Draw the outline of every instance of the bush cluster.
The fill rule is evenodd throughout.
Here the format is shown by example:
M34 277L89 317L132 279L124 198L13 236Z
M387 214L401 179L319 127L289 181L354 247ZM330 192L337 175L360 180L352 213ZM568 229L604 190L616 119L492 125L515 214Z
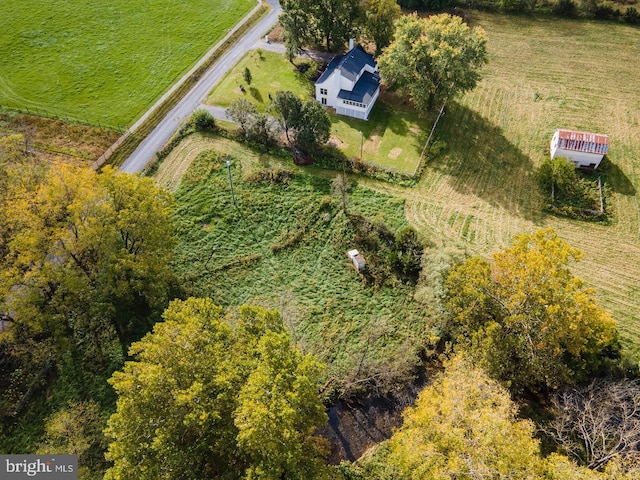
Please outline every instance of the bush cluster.
M247 181L257 184L258 183L266 183L274 185L279 185L287 183L295 174L291 171L277 166L275 167L269 167L256 171L250 173L247 177Z

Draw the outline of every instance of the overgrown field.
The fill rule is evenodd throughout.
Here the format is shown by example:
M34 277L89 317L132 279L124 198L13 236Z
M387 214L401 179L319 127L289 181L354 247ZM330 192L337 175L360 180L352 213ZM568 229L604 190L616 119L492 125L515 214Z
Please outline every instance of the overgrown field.
M387 168L395 169L403 173L414 174L428 133L434 118L420 118L414 109L388 94L382 94L373 109L368 121L337 115L330 110L330 117L332 124L330 143L339 149L349 157L362 157L365 161ZM207 104L228 107L234 99L245 98L254 103L258 109L263 112L267 109L271 102L269 95L273 96L279 90L290 90L304 99L314 98L315 93L313 82L307 77L316 69L316 64L306 59L297 59L296 64L309 63L312 67L304 74L297 72L284 55L267 51L252 51L238 63L211 93L207 100ZM252 80L249 86L244 78L244 72L247 67L250 71Z
M120 135L114 131L74 124L68 124L62 121L39 117L22 115L12 115L0 114L0 136L19 133L26 136L29 149L32 153L40 157L52 159L60 156L76 158L88 161L95 161Z
M339 199L331 195L329 178L309 174L292 166L285 167L293 176L281 183L251 179L257 174L280 163L271 157L254 153L239 144L222 139L194 135L182 143L161 165L156 175L158 181L177 189L180 246L176 266L186 288L191 295L208 296L220 305L238 305L248 301L280 309L297 342L306 350L314 353L329 365L327 380L329 389L334 386L351 392L369 383L380 384L407 371L416 362L415 349L424 328L424 316L413 300L412 288L392 278L382 286L374 287L357 275L346 254L347 250L360 246L354 243L355 230L342 211ZM405 224L403 201L356 186L349 195L349 211L384 222L394 231ZM223 160L228 153L233 164L231 170L237 209L233 206L227 170ZM170 180L181 174L182 179L178 186Z
M72 0L61 2L41 0L4 0L0 5L0 106L33 110L37 108L59 116L112 126L129 125L139 116L255 5L254 0L195 0L188 2L174 2L170 0L151 0L147 2L125 1Z
M486 255L507 243L513 235L548 226L555 227L562 237L585 253L575 272L596 289L599 301L618 320L627 352L640 359L640 207L640 82L640 32L637 28L606 23L472 12L472 23L483 27L487 32L490 63L486 68L485 78L476 90L449 107L438 128L437 140L446 142L447 146L443 154L428 159L426 170L418 186L410 190L382 184L375 184L377 189L406 199L406 214L411 223L444 243L461 242L477 253ZM549 153L549 143L554 130L559 127L581 129L610 134L610 151L601 173L608 190L606 205L611 217L609 225L581 222L551 216L542 211L543 199L535 177L535 170Z

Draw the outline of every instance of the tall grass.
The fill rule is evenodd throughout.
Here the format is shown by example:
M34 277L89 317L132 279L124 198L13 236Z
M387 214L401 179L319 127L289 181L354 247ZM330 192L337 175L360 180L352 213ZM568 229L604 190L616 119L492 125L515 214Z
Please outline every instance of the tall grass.
M367 285L350 264L346 252L354 246L354 228L342 212L339 199L331 197L329 179L291 170L294 176L283 184L247 180L253 170L263 168L272 161L266 157L249 167L235 154L231 173L237 208L233 206L227 170L222 151L203 150L199 153L183 177L177 191L180 242L176 266L190 295L210 296L220 305L258 303L280 309L296 341L306 350L318 355L327 365L327 391L350 394L362 387L381 386L407 374L416 361L416 349L424 324L423 314L413 301L413 289L391 277L381 288ZM349 210L384 222L393 230L405 225L403 201L356 186L349 194Z

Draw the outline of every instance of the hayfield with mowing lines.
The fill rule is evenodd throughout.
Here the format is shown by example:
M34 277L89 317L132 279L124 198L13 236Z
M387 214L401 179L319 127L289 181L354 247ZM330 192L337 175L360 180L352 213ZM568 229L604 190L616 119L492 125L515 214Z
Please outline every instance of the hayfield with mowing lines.
M447 143L447 149L439 156L428 160L424 174L417 187L410 189L370 182L371 186L407 199L406 214L413 225L442 239L443 243L462 243L471 251L485 256L508 243L513 235L549 226L554 227L565 240L583 251L584 257L575 267L575 272L596 290L599 301L617 320L627 352L640 359L640 197L640 82L640 30L629 26L583 21L503 15L474 11L471 22L487 31L490 62L485 71L485 77L477 89L450 106L438 129L438 139ZM610 134L610 151L601 173L610 193L605 200L612 220L606 225L576 221L550 216L542 211L543 198L536 181L535 170L549 153L549 140L557 127L580 129Z
M171 0L127 1L68 0L63 2L53 2L45 0L3 0L0 5L0 105L12 108L45 110L50 114L111 126L131 124L164 92L256 5L255 0L192 0L188 2L175 2Z

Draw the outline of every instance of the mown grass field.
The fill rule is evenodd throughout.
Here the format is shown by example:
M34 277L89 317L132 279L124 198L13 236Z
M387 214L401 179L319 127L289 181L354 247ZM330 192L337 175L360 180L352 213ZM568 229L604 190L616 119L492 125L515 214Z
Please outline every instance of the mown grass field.
M238 305L248 302L279 308L297 343L307 351L312 352L328 365L327 378L336 381L330 385L348 389L358 388L358 381L373 375L393 377L398 365L416 362L415 350L421 343L418 339L425 327L424 314L413 300L413 288L397 281L378 287L365 284L349 262L346 251L354 247L354 231L341 210L339 199L331 196L329 178L323 175L311 175L302 169L286 165L295 174L286 184L278 185L247 180L252 173L281 163L276 159L256 153L237 143L217 137L194 135L183 142L162 162L155 175L157 181L175 191L178 205L179 239L176 267L189 294L212 297L219 305ZM371 218L383 220L393 231L406 224L403 200L356 186L349 195L350 211ZM225 154L229 154L233 164L231 169L237 209L232 204L227 171L223 161Z
M383 94L374 107L368 121L337 115L329 111L332 127L330 143L340 149L349 157L362 157L365 161L411 174L415 171L433 119L420 118L415 110L407 105L400 104L396 98ZM313 98L315 92L312 81L305 75L295 71L291 63L287 61L284 55L267 51L252 51L242 59L216 87L208 97L207 104L228 107L234 99L245 98L253 102L260 111L264 112L270 104L269 94L273 95L280 90L290 90L303 99ZM243 76L246 67L252 73L252 82L248 86ZM299 59L295 62L300 63L308 60ZM240 88L240 84L245 88L245 93Z
M195 0L188 2L175 2L168 0L151 0L147 2L80 0L53 2L42 0L6 0L0 3L0 105L12 108L44 110L50 114L111 126L129 126L164 92L257 4L252 0Z
M554 227L564 239L584 252L583 260L575 265L575 272L597 291L598 301L618 320L625 350L640 360L640 113L640 29L618 24L472 12L472 23L483 27L487 33L490 62L485 71L485 77L477 89L449 107L438 128L437 139L448 143L445 152L436 158L429 158L423 177L414 189L405 189L381 183L368 183L381 191L406 199L406 214L412 225L444 243L460 243L476 253L487 256L507 243L513 235L549 226ZM589 130L610 134L609 159L600 172L609 192L605 201L612 220L608 225L569 220L545 214L542 210L543 199L535 178L535 170L548 154L550 138L557 127Z

